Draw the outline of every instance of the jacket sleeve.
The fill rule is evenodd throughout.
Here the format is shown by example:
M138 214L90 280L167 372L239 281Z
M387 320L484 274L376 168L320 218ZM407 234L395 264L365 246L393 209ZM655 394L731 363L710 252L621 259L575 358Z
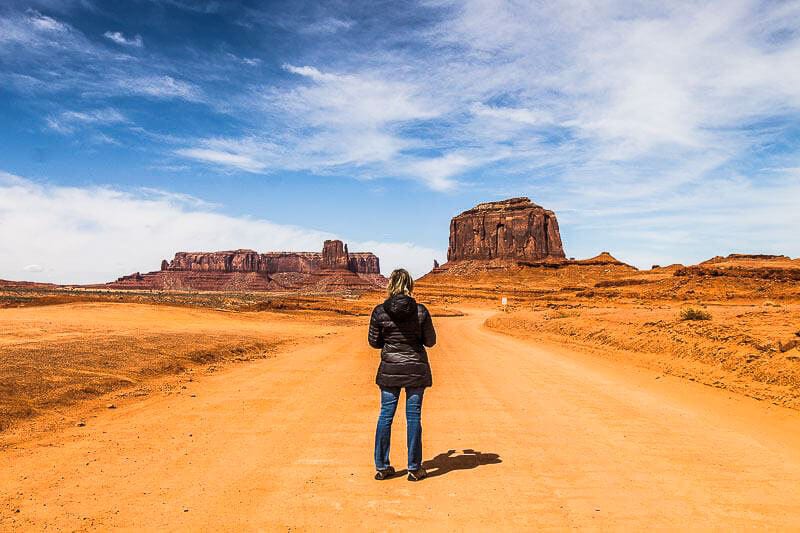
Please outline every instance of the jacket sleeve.
M425 307L423 314L421 326L422 340L425 347L433 347L436 343L436 335L431 316L429 311Z
M373 311L371 315L368 334L368 343L373 348L379 349L383 347L385 342L381 330L381 325L377 318L378 310L377 306Z

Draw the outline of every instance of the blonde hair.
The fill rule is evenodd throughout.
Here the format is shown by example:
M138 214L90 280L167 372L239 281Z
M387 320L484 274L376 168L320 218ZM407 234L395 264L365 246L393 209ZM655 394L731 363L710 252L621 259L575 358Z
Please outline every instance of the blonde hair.
M407 270L400 268L402 269L397 269L392 272L389 279L388 291L388 296L391 297L400 294L402 294L410 296L414 287L414 281L410 274Z

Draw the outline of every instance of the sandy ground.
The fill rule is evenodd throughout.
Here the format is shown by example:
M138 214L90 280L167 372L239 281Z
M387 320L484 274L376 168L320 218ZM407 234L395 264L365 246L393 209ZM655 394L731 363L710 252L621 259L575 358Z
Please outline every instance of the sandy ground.
M680 318L682 306L669 302L638 304L616 303L591 305L573 303L556 307L521 305L513 311L497 314L487 319L487 326L503 333L540 342L545 340L562 344L567 349L587 351L598 357L616 359L639 366L643 366L794 409L800 408L800 305L796 304L715 304L697 308L708 312L713 318L709 320L687 321Z
M372 442L379 395L373 381L378 354L366 346L364 324L339 328L337 335L319 335L313 343L298 343L269 359L251 361L190 382L183 394L157 395L123 402L114 410L97 411L84 427L74 427L20 443L0 452L0 529L49 529L280 530L345 529L394 530L401 528L511 530L534 527L620 529L735 528L800 529L800 413L674 377L499 334L482 326L487 311L475 311L468 316L436 319L441 343L431 351L435 386L426 394L424 412L424 455L433 477L415 485L401 477L381 482L372 480ZM403 467L405 455L403 416L398 414L392 463ZM308 334L323 326L305 325Z
M111 391L125 389L129 395L145 396L153 387L153 378L163 375L182 373L203 365L212 370L230 361L243 361L271 357L282 345L316 340L315 336L323 336L337 331L338 326L353 321L345 317L331 317L321 313L298 320L292 314L239 312L235 313L207 309L126 303L91 302L29 307L16 309L0 309L0 437L17 421L44 414L54 421L53 413Z

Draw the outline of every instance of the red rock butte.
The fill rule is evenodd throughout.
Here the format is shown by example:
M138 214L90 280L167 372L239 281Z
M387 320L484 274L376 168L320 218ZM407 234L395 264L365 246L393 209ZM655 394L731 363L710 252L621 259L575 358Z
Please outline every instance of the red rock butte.
M272 252L260 253L250 249L210 252L177 252L172 261L162 260L160 271L124 276L105 286L116 288L223 290L289 290L328 291L369 290L385 286L386 279L380 274L379 258L370 252L349 252L347 245L339 240L325 240L322 252Z
M551 259L564 260L565 256L555 213L536 204L526 197L519 197L499 201L482 203L454 217L451 221L448 254L448 261L477 260L511 260L538 261Z

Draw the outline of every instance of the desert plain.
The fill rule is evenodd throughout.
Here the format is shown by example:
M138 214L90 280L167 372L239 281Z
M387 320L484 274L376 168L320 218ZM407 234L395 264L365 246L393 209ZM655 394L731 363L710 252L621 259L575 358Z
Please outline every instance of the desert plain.
M402 477L373 481L372 448L379 393L373 381L379 354L365 343L369 313L386 295L378 289L330 291L315 285L301 291L122 289L114 287L66 287L7 282L0 286L0 530L282 530L423 528L432 530L607 529L800 529L800 261L781 256L729 255L691 266L675 265L636 269L605 253L586 260L452 259L416 281L415 297L430 308L440 341L429 351L435 384L424 396L424 464L431 477L417 484ZM403 409L396 419L392 458L399 469L405 462Z

